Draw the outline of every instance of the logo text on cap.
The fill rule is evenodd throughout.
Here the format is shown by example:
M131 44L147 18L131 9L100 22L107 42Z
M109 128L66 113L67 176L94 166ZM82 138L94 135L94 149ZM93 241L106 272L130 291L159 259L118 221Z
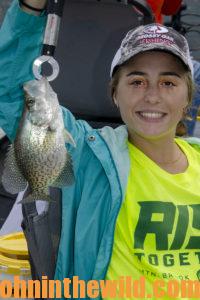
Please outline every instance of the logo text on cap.
M168 29L158 25L151 25L153 26L149 26L143 30L145 31L143 32L148 33L155 34L164 33L168 32Z

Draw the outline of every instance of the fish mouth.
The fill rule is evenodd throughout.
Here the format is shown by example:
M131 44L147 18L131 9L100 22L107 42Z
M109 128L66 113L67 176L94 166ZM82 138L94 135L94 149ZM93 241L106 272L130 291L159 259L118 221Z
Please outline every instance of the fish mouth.
M137 117L144 121L151 122L159 122L163 120L167 115L167 113L159 111L137 111L134 113L138 116Z

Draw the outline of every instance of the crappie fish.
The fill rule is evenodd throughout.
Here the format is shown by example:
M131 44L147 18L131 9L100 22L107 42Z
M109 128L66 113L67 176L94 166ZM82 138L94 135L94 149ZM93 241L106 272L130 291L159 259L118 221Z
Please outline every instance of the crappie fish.
M71 185L74 181L74 176L72 162L70 154L66 151L65 143L70 143L75 147L75 143L72 137L64 127L61 107L59 105L57 96L45 78L43 78L39 81L33 80L24 84L25 100L25 106L14 143L10 148L5 162L5 166L2 177L2 183L6 191L14 194L25 189L28 182L30 190L30 194L26 198L21 201L22 203L31 202L37 200L42 200L51 201L49 194L49 186L55 187L59 187Z

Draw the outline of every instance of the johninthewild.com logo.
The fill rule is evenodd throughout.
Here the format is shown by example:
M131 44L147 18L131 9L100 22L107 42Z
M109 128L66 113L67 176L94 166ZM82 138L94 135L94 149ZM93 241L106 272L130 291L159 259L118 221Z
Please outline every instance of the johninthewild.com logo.
M0 299L12 297L15 299L25 298L36 299L47 298L58 299L63 297L75 299L88 297L94 299L100 296L103 298L129 298L142 299L140 298L148 299L168 297L171 298L200 298L200 281L196 280L171 280L165 281L162 279L153 280L151 293L146 291L146 280L144 276L141 276L138 280L134 280L131 276L122 276L117 280L91 280L87 281L81 280L78 276L74 276L71 278L64 278L64 280L48 280L47 276L42 276L42 280L24 280L15 275L13 281L7 280L0 280Z

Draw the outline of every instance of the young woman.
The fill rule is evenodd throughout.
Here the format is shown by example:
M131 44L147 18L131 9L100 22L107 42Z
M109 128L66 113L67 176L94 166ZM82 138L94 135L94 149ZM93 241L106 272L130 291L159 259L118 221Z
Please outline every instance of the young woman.
M199 272L200 224L199 225L200 194L198 186L200 178L200 146L198 140L189 143L185 140L176 138L176 127L186 112L192 98L193 86L192 76L193 70L187 42L183 37L172 29L158 24L150 24L128 32L114 58L111 67L111 92L114 103L118 107L125 125L114 129L106 127L99 130L93 129L84 121L77 121L67 109L63 108L64 123L78 146L71 150L76 181L72 187L62 189L62 230L54 279L62 280L76 276L85 281L106 279L130 282L130 278L140 280L143 276L146 281L146 293L151 300L162 295L162 299L169 299L167 280L197 280ZM1 103L5 105L15 101L17 108L15 118L19 117L23 96L20 86L31 77L28 65L21 69L17 84L12 74L20 65L20 61L25 57L30 64L39 52L43 22L43 17L30 16L31 8L21 7L30 14L23 12L15 0L6 19L3 31L11 33L10 37L4 36L0 50L2 59L0 64L5 72L1 74ZM153 294L153 285L156 279L163 279L161 286L165 294ZM14 126L4 126L4 130L13 136ZM9 71L6 67L12 59L15 63ZM34 11L34 5L38 1L27 1ZM124 294L127 299L134 295ZM34 34L28 34L34 27ZM102 297L109 298L105 293ZM176 299L182 299L179 294ZM120 298L119 294L114 297Z

